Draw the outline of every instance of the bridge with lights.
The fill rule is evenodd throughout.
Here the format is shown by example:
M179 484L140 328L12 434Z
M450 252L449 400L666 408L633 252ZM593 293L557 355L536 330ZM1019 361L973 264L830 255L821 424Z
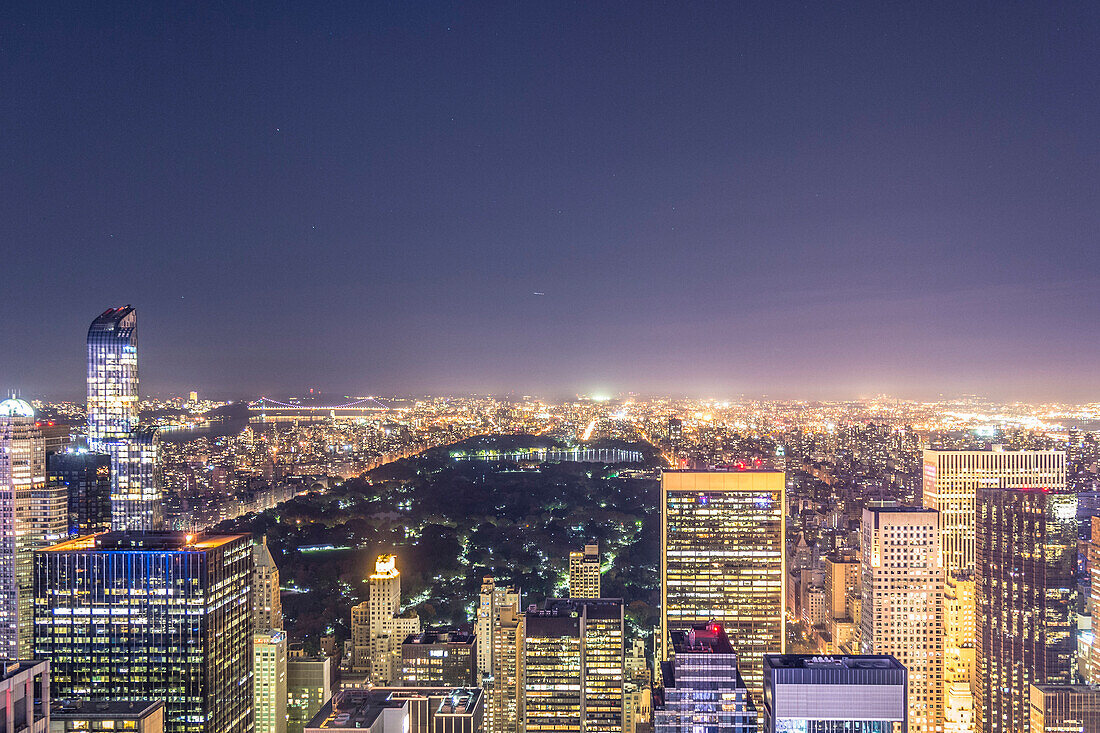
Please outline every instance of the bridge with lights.
M342 404L324 405L301 401L284 402L265 397L248 403L250 416L265 421L285 421L345 417L362 417L393 412L399 409L384 403L375 397L366 397Z

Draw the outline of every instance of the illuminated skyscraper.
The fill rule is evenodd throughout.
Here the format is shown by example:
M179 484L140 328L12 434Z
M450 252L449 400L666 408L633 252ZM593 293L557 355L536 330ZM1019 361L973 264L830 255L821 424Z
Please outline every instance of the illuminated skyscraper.
M975 589L977 611L976 702L978 730L984 733L1015 733L1029 726L1029 687L1032 683L1062 685L1073 683L1075 670L1075 618L1077 545L1076 496L1065 489L995 487L978 489L976 527L977 545Z
M286 633L281 630L257 630L254 635L253 654L253 676L255 733L287 733L287 674L288 666Z
M523 730L527 733L554 731L561 733L621 733L623 725L624 644L623 604L620 599L549 599L543 609L532 609L525 613Z
M1066 484L1066 470L1065 453L1058 451L1011 451L995 445L993 450L973 451L925 450L923 456L923 500L925 508L937 509L941 513L944 566L949 575L972 579L975 569L975 519L976 495L978 488L1022 488L1042 486L1054 489L1064 488Z
M57 541L66 535L66 497L64 488L49 484L46 479L46 455L44 438L35 424L33 408L23 400L10 399L0 402L0 651L9 659L29 659L32 655L33 619L33 551Z
M756 733L758 729L758 711L738 670L738 660L728 638L719 624L693 626L687 630L671 632L672 660L662 663L664 686L663 702L653 712L655 733Z
M370 649L370 666L369 673L372 684L382 686L393 684L399 678L400 647L405 638L420 631L419 617L400 617L401 595L400 571L396 568L396 557L392 555L379 555L376 561L375 572L369 576L368 626Z
M140 429L138 423L138 386L136 312L130 305L107 310L93 321L87 334L88 370L88 444L91 451L111 456L112 506L112 528L118 531L159 529L163 523L159 447L159 441L155 428Z
M130 305L109 309L93 320L87 335L88 366L87 379L88 440L90 449L100 452L103 444L110 441L125 440L138 425L138 382L136 310Z
M867 507L863 513L861 531L862 614L860 643L864 655L891 655L908 670L908 730L912 733L938 733L944 726L944 575L938 511L906 507Z
M49 660L54 697L130 701L165 700L165 730L169 733L247 733L253 730L253 639L251 596L252 540L244 535L194 537L176 533L107 533L68 540L35 553L35 658Z
M254 626L257 631L277 630L283 628L283 619L281 606L280 583L279 571L267 545L267 539L265 535L260 542L254 544L253 602Z
M661 554L662 614L659 661L669 658L669 632L715 621L724 627L738 657L741 674L758 702L762 689L762 662L764 653L783 653L785 644L784 541L785 530L784 473L772 471L697 472L691 471L665 471L662 476L661 514L662 520Z
M494 629L492 675L489 691L492 718L487 723L489 733L515 733L521 729L520 725L524 717L523 703L525 678L525 659L524 654L526 630L525 616L510 605L500 608L497 624Z
M583 551L575 551L570 553L569 562L569 596L575 598L601 598L600 573L600 560L598 544L585 545Z
M519 611L521 600L518 588L497 585L493 577L485 576L482 582L479 603L476 614L475 629L477 664L477 680L486 694L484 723L487 733L517 733L520 718L519 703L522 697L522 616Z

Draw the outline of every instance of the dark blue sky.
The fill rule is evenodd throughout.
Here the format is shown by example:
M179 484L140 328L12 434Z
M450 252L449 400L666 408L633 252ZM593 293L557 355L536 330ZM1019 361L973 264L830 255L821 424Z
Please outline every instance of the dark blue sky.
M216 394L288 393L312 386L343 392L640 390L710 395L852 396L883 391L917 397L964 391L1019 398L1100 399L1100 4L752 3L310 3L33 5L0 9L0 240L5 316L0 322L0 380L28 395L80 395L84 335L90 319L109 306L132 302L139 310L143 391L198 390Z

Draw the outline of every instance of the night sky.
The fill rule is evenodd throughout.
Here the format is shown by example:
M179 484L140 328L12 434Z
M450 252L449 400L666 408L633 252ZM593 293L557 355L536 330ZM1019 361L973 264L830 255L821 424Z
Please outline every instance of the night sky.
M558 395L595 390L716 396L851 397L882 392L916 398L964 392L1023 399L1100 400L1100 3L755 3L513 2L499 3L334 3L93 3L6 5L0 12L0 260L5 309L0 324L0 389L19 388L25 397L82 395L84 335L94 315L127 302L138 308L143 392L197 390L214 396L287 395L312 387L342 394L488 391Z

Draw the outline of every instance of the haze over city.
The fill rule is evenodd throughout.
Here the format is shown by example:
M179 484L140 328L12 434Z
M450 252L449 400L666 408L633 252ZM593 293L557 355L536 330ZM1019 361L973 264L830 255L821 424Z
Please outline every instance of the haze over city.
M142 313L142 391L159 394L192 390L228 397L302 393L312 386L334 394L503 393L561 395L606 391L736 397L843 398L888 393L917 399L974 392L1000 399L1087 401L1097 396L1100 149L1100 9L1095 4L990 6L529 4L336 4L296 7L8 6L0 31L0 173L8 183L0 200L6 311L0 325L2 385L28 395L76 399L82 390L81 340L90 314L130 302Z

